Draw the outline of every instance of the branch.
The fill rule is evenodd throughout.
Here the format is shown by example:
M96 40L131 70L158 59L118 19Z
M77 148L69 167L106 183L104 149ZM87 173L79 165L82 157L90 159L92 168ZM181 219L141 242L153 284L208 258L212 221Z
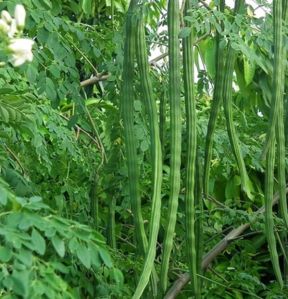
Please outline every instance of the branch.
M238 228L236 228L231 231L219 242L203 257L201 265L202 270L206 270L211 262L222 252L227 248L229 244L240 236L245 230L249 228L250 224L251 223L241 224ZM174 299L178 295L185 285L189 282L190 278L190 273L184 273L174 282L173 286L169 289L164 298L165 299ZM263 206L255 212L256 215L261 214L266 210ZM279 198L279 194L275 194L272 205L274 205L278 202ZM286 193L288 192L288 188L286 188Z
M100 74L80 82L80 86L82 87L86 87L87 86L92 85L98 82L107 80L110 76L109 74L104 74L106 75ZM150 60L149 63L152 66L156 66L156 63L160 60L168 56L168 52L165 52ZM211 34L208 32L199 37L193 44L193 45L197 45L200 41L204 39Z
M80 82L80 86L82 87L86 87L87 86L92 85L100 81L104 81L108 79L111 76L107 74L105 75L100 75L102 74L98 75L97 75L85 80ZM155 63L164 58L167 56L168 56L168 52L166 52L162 54L149 61L150 66L151 65L155 65Z
M205 1L201 0L199 1L207 10L212 11L213 11Z
M82 87L86 87L86 86L94 84L100 81L104 81L108 79L109 77L109 75L107 74L105 75L101 75L101 74L97 76L94 76L81 82L80 81L80 86Z
M168 56L168 52L165 52L160 55L156 57L149 61L150 66L151 65L155 65L155 63L164 58L167 56Z
M6 150L15 160L21 169L23 174L27 176L28 176L26 171L22 164L17 156L6 144L2 144L2 145Z

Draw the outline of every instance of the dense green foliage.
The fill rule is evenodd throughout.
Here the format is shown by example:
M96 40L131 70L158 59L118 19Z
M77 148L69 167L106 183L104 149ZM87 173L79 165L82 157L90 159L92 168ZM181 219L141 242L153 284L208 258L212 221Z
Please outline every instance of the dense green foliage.
M224 0L211 2L195 1L105 0L58 1L54 0L22 0L27 13L25 27L16 38L33 38L33 60L16 67L5 48L9 39L2 38L0 44L0 242L0 298L6 298L201 298L288 298L287 257L287 138L288 134L287 85L287 1L274 0L272 4L258 0L253 4L239 0L233 9ZM7 10L12 16L18 0L0 1L0 11ZM264 8L267 13L262 17L256 17L256 13ZM0 35L4 31L0 21Z

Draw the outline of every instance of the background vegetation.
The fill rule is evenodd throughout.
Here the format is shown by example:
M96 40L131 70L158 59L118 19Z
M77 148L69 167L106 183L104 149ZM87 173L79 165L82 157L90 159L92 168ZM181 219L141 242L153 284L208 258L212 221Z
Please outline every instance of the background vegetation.
M274 0L272 4L261 0L249 3L237 0L232 8L224 1L186 1L88 0L76 1L22 0L27 12L24 36L34 39L33 62L15 68L8 61L0 69L0 190L0 298L202 298L288 298L286 177L288 120L287 113L287 0ZM0 10L7 10L12 14L18 1L0 1ZM255 17L259 10L267 11L263 17ZM5 53L0 52L1 60L5 60Z

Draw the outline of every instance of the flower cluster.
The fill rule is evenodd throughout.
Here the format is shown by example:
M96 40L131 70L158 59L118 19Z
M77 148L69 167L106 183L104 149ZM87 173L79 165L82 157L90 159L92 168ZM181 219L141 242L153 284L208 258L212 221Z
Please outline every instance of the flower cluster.
M7 46L10 56L10 62L15 66L19 66L28 61L32 62L33 58L32 48L34 41L30 39L24 38L20 38L22 32L24 28L25 23L26 13L25 8L21 5L16 5L14 13L14 18L10 15L8 11L4 10L1 12L0 27L0 32L6 36L8 42Z

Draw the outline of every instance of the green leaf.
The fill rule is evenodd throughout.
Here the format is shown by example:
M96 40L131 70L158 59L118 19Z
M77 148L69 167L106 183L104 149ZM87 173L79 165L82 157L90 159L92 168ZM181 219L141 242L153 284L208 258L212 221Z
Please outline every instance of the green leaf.
M6 263L10 260L12 256L12 252L10 248L6 247L0 246L0 261Z
M92 1L90 0L83 0L82 4L82 8L85 14L90 15L92 11Z
M47 68L53 76L57 79L59 79L61 74L60 71L59 67L54 64L51 65Z
M69 250L72 251L70 252L74 254L77 250L80 245L76 238L74 237L72 238L71 238L68 244Z
M45 240L39 232L34 228L32 231L32 236L31 234L32 242L32 243L34 246L35 251L41 255L45 255L44 254L46 250L46 244Z
M77 116L76 114L72 116L69 120L67 126L70 130L72 128L77 124L78 118L78 114Z
M2 106L0 106L0 121L7 123L9 122L9 113L6 108L5 108Z
M143 140L140 145L141 151L144 152L148 150L149 148L149 142L148 144L147 140Z
M232 179L228 181L226 185L225 191L225 195L226 199L231 199L235 197L236 195L237 190L238 186L237 188L234 183L234 179Z
M57 97L56 88L53 82L50 78L46 78L46 87L45 89L47 97L51 100L55 100Z
M9 94L13 92L14 92L14 90L10 88L0 88L0 92L1 96L3 94Z
M207 71L210 77L214 78L216 73L216 43L214 39L209 39L205 45L204 57L206 66L207 67Z
M96 289L97 294L99 297L100 298L108 298L109 296L109 292L108 288L104 285L101 285L101 284L97 286Z
M49 37L49 33L50 34L46 29L42 27L43 28L38 29L37 34L37 39L38 39L40 43L46 43Z
M79 242L79 247L78 247L76 252L77 256L83 265L88 269L90 269L91 265L91 256L89 248L88 248L84 245L80 243Z
M53 237L56 233L56 229L53 227L46 227L45 230L45 235L48 239L49 238Z
M65 244L63 240L61 239L56 235L54 237L53 236L51 240L53 245L53 246L60 257L63 258L65 254Z
M247 189L243 191L245 191L248 198L252 200L254 200L254 195L251 193L255 191L254 190L253 184L249 178L248 175L247 175L245 179L246 183L245 182L246 188Z
M119 269L115 268L113 268L112 271L112 275L110 275L114 278L113 279L117 285L124 285L124 278L123 274Z
M39 8L46 9L44 10L51 9L52 7L51 1L47 0L33 0L34 5Z
M55 269L60 272L64 274L68 274L70 271L69 272L69 267L67 267L63 264L59 262L55 261L56 262L50 262L50 263L53 267Z
M33 259L32 252L30 250L26 250L22 248L21 250L20 248L19 254L16 255L17 259L22 263L28 267L31 267L32 263L32 257Z
M4 207L7 203L7 200L8 196L7 192L4 188L0 187L0 204L4 205Z
M179 36L179 38L185 38L189 36L191 32L191 27L185 27L180 31Z
M35 83L38 75L38 71L36 67L32 64L28 64L27 68L26 75L30 83Z
M16 294L21 296L23 298L27 298L29 287L29 271L14 271L11 277L13 282L13 290Z
M100 259L99 253L98 251L98 247L97 249L94 245L91 249L90 253L91 257L91 261L92 265L94 265L96 269L100 268L100 267L102 263Z
M142 104L140 100L135 100L134 103L134 107L135 111L141 111L142 109Z
M255 72L256 67L254 62L250 61L246 58L244 57L243 61L244 67L244 77L246 85L246 86L250 84L253 80Z
M110 267L114 266L113 265L110 255L107 250L100 246L99 247L99 253L102 260L106 266L110 268Z

